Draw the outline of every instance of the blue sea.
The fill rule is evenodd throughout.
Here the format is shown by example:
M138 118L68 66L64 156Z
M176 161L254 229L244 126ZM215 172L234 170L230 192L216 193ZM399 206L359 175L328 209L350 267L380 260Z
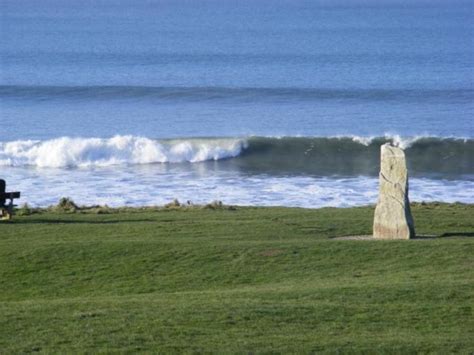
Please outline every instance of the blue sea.
M46 207L67 196L80 205L139 206L164 204L175 198L201 204L216 200L235 205L271 205L312 207L332 206L341 207L374 204L378 195L379 146L387 141L405 148L410 176L410 200L474 203L474 2L458 0L233 0L80 0L0 0L0 178L7 179L7 190L22 190L21 203Z

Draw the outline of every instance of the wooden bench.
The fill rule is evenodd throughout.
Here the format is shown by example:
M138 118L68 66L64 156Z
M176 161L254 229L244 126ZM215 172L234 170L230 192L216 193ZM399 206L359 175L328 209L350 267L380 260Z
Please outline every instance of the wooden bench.
M13 217L13 209L16 205L13 204L13 200L20 198L20 192L6 192L6 183L4 179L0 179L0 219L4 219L9 220ZM6 202L9 200L9 203Z

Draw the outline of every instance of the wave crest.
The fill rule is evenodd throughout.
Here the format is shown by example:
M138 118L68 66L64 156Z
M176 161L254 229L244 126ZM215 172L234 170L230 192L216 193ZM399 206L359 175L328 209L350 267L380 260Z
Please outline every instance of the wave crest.
M321 176L341 175L345 176L378 175L380 152L380 145L388 142L406 149L408 167L411 175L449 177L464 176L471 180L474 173L474 140L465 138L417 137L403 137L396 135L387 135L382 137L341 136L337 137L263 137L235 138L187 138L171 140L156 140L144 137L130 136L117 136L110 138L76 138L64 137L42 141L26 140L0 143L0 166L25 166L63 168L162 163L193 163L209 161L220 161L219 168L251 173L294 175L307 174Z
M37 141L29 140L0 143L0 166L28 166L60 168L65 167L81 167L104 166L127 164L136 164L198 162L209 160L217 160L234 157L240 154L245 145L245 141L240 139L198 139L158 141L143 137L129 136L116 136L108 139L98 138L76 138L64 137L43 141Z

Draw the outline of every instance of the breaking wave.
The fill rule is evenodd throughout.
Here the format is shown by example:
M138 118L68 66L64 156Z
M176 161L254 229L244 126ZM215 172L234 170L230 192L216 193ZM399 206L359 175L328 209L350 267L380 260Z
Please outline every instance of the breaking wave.
M216 138L194 138L167 140L161 140L132 136L116 136L111 138L77 138L63 137L44 141L28 140L0 142L0 166L24 166L62 168L90 167L137 164L170 163L194 163L210 161L218 161L218 168L223 169L238 170L242 172L292 175L307 174L322 176L337 175L349 176L360 175L374 175L378 174L380 145L389 142L406 149L408 166L412 175L449 176L472 179L474 175L474 140L466 138L415 137L386 136L382 137L362 137L354 136L332 137L280 137Z
M108 139L96 138L74 138L64 137L43 141L35 141L31 140L0 143L0 165L7 166L28 166L61 168L66 167L84 167L135 164L199 162L209 160L217 160L234 157L240 154L246 142L239 139L204 139L166 140L160 141L142 137L128 136L116 136Z

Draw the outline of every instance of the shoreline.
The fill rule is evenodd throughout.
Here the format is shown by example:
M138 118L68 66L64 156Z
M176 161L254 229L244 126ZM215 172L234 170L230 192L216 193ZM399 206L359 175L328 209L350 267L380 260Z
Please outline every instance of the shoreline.
M26 215L38 213L52 212L83 213L99 213L137 212L178 211L203 210L207 209L212 210L228 210L233 211L239 209L264 209L313 210L313 211L325 209L348 210L362 208L375 208L376 204L369 204L354 206L345 206L341 207L329 206L316 207L312 208L295 206L271 206L226 204L222 201L218 200L203 204L195 204L190 201L182 202L176 199L168 203L161 205L127 206L113 206L94 204L96 205L78 205L71 198L64 197L59 200L58 204L44 207L31 207L26 203L18 205L14 211L20 215ZM410 207L440 207L459 206L474 207L474 203L433 201L431 202L416 202L410 202Z

